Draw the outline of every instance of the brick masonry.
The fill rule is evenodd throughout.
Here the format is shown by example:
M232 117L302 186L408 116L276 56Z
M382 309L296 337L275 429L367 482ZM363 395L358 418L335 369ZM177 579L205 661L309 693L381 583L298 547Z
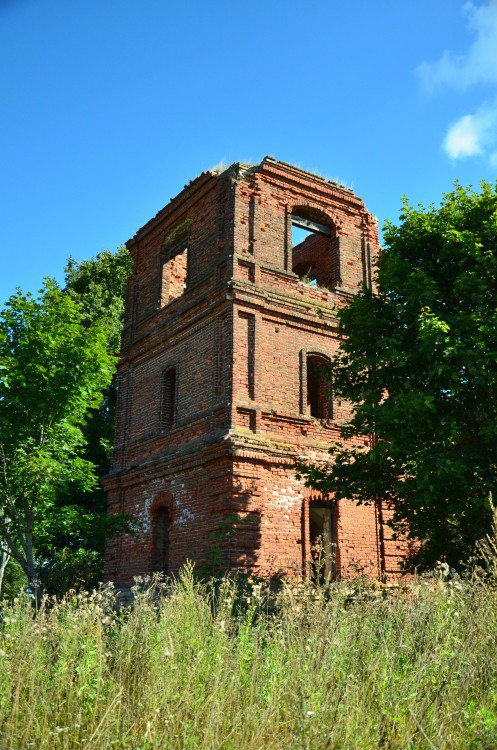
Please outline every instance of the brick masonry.
M137 536L122 535L109 541L106 557L106 578L126 587L134 577L160 568L174 574L188 559L200 566L238 568L260 574L307 575L312 570L316 532L309 509L323 501L295 477L295 458L329 461L328 447L337 438L348 407L312 391L320 372L313 364L326 363L338 347L336 312L363 283L371 285L371 265L378 251L377 221L352 191L267 156L258 166L235 164L223 171L209 171L198 176L127 243L135 263L129 282L119 375L117 428L112 470L103 482L109 496L109 513L132 513L142 524ZM341 501L329 520L337 574L349 575L360 570L380 579L396 576L406 549L402 541L394 541L387 525L388 508ZM294 226L309 229L308 237L293 247Z

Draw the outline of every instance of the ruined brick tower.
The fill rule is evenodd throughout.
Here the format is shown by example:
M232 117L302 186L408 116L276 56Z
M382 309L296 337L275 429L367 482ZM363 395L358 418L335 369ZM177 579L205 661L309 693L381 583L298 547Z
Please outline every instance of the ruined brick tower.
M346 410L330 396L322 373L338 345L335 308L345 303L361 284L371 285L371 264L378 250L377 222L353 192L331 181L267 157L257 166L238 164L201 174L126 243L134 262L127 293L126 318L119 371L118 421L112 468L104 483L109 495L109 513L128 512L143 522L138 535L117 537L108 544L105 576L125 587L134 576L157 570L175 574L185 561L268 573L306 574L312 569L316 543L322 547L324 572L346 575L358 566L378 578L396 572L403 551L385 526L386 508L343 502L333 511L295 478L295 457L326 458L329 444L337 438Z

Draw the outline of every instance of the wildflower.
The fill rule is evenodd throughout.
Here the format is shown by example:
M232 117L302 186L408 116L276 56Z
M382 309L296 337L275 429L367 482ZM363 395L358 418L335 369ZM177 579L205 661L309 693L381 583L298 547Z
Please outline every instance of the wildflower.
M51 736L55 736L61 733L65 733L69 731L70 727L62 727L56 726L54 731L49 731L49 735Z
M253 584L252 589L252 594L255 599L259 599L261 598L262 586L261 584Z

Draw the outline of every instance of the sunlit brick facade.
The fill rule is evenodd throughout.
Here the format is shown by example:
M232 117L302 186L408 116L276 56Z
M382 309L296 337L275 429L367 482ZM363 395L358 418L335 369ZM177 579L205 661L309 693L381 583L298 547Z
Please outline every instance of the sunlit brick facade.
M371 267L378 250L377 222L353 192L337 184L268 157L256 166L235 164L223 171L209 171L196 178L126 244L135 260L129 284L119 375L118 421L112 469L105 481L111 513L124 512L136 516L142 524L138 535L116 537L107 545L106 578L125 586L137 575L159 570L174 574L187 559L206 569L218 567L239 568L261 574L308 575L312 570L316 544L323 547L325 573L348 575L360 569L379 579L396 574L404 551L385 524L387 510L382 505L357 507L352 501L342 501L334 511L295 478L295 458L329 459L327 449L339 436L340 424L347 415L347 407L334 401L323 381L323 371L338 346L335 309L346 302L361 284L372 285Z

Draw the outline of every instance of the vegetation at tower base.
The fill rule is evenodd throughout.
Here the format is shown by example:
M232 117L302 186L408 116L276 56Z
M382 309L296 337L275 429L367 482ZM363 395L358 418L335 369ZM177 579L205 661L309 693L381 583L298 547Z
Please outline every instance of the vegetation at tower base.
M416 577L401 587L385 588L364 577L333 582L327 590L305 582L283 581L278 592L268 580L237 582L229 577L200 583L189 566L177 578L148 587L143 579L136 581L134 606L118 611L112 589L48 599L36 614L26 596L0 605L0 748L50 750L110 749L129 750L370 750L484 750L497 747L497 594L495 558L486 575L475 570L470 577L445 578L442 564L435 575Z
M410 564L430 564L442 557L455 566L473 554L477 542L489 531L491 519L490 493L495 493L497 481L497 188L482 182L480 192L455 184L453 191L444 195L440 206L414 208L404 201L399 227L387 222L384 232L385 245L376 268L376 291L362 290L338 316L342 342L333 366L333 398L349 400L354 414L342 431L342 437L355 439L363 445L369 438L371 449L346 447L343 443L331 447L334 465L327 469L314 465L300 467L307 484L337 498L352 498L362 504L384 499L393 509L393 528L419 543Z
M18 292L9 299L0 315L0 532L3 544L22 567L33 593L38 596L40 592L37 558L44 544L49 545L55 534L79 522L80 508L71 504L54 510L58 488L72 481L87 490L95 484L93 465L81 455L86 441L81 427L89 410L99 405L102 391L108 384L114 372L115 358L108 352L106 328L100 321L85 328L79 306L51 280L46 280L38 298Z

